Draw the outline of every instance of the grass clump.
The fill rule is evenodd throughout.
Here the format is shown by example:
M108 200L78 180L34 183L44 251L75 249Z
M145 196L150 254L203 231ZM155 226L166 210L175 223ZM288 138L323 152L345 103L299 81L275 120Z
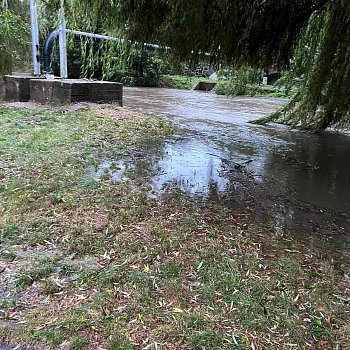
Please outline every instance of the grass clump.
M73 338L70 344L68 349L71 350L82 350L87 349L89 344L89 340L86 338L74 337L76 338Z
M59 347L63 342L65 340L65 336L63 332L56 330L47 330L42 332L41 337L42 341L47 344L50 348L55 349Z
M134 350L135 348L131 342L130 341L130 340L124 337L120 336L121 337L115 337L111 339L108 343L107 348L107 350Z
M162 77L161 82L161 86L166 87L177 89L191 90L196 85L200 82L214 82L211 79L203 77L190 76L172 75L166 75Z

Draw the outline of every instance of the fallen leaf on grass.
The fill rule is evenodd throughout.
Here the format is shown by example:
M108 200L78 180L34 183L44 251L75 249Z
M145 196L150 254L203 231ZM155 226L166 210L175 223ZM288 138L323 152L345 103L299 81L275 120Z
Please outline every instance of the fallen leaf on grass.
M184 313L184 310L183 310L179 308L174 308L171 310L175 313Z

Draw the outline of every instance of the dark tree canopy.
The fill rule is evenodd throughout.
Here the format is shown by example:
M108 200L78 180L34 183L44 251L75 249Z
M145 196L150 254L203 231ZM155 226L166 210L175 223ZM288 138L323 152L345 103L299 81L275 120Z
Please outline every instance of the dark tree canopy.
M313 12L325 6L326 0L267 1L217 0L200 0L154 1L123 1L126 17L132 19L128 22L130 35L135 38L140 37L144 40L156 40L167 44L181 56L187 56L194 52L207 52L216 54L217 59L232 62L243 62L253 64L267 65L272 63L284 64L288 62L290 50L300 30L307 22Z
M234 63L241 62L264 65L275 63L282 65L288 63L292 46L301 30L307 23L311 15L317 10L324 9L329 1L325 0L257 0L253 1L239 0L135 0L113 1L105 0L93 1L84 1L83 9L85 13L92 9L91 15L102 14L107 16L99 19L108 27L112 28L120 24L125 35L132 39L145 42L154 42L168 46L181 58L188 57L194 52L211 53L216 60L223 60ZM75 5L75 1L71 1L73 13Z

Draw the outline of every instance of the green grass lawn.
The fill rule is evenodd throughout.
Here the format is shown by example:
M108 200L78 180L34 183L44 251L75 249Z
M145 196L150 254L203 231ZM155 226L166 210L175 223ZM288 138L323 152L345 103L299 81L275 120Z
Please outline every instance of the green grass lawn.
M172 125L157 118L148 118L111 105L99 105L74 111L17 109L0 106L0 321L0 342L26 345L34 349L228 349L346 349L350 347L349 269L342 271L334 269L332 261L311 255L301 243L285 238L276 238L268 229L266 223L252 224L249 219L216 203L200 205L182 192L165 192L160 199L148 198L149 185L142 175L131 171L128 180L119 183L112 180L107 171L99 180L94 175L102 162L109 160L117 161L127 157L142 157L150 141L161 148L165 138L176 131Z

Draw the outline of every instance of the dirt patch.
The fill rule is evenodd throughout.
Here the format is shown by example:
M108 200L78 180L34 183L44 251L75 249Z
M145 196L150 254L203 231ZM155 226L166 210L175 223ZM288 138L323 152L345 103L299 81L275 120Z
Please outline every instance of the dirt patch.
M57 218L62 228L62 232L64 232L66 228L74 226L84 225L88 225L92 230L100 231L108 225L108 212L106 208L102 206L92 206L90 207L81 207L65 209L62 213L57 214Z
M125 108L117 106L111 105L103 105L89 104L89 108L97 114L103 116L107 116L112 118L118 120L124 121L132 119L133 121L137 121L142 120L146 118L143 114L133 111L131 111Z
M29 109L50 110L57 110L76 111L76 110L89 108L89 107L94 104L91 103L85 102L74 103L67 105L42 104L37 102L30 101L26 102L21 102L17 101L13 102L8 102L4 101L3 100L2 105L6 107L18 109Z
M62 105L42 104L35 102L31 101L25 102L4 102L3 100L2 104L3 106L16 109L28 109L51 110L55 111L60 110L67 111L90 110L96 113L97 115L110 117L114 119L123 121L131 119L134 121L142 120L146 118L143 114L133 111L131 111L118 105L108 104L97 104L86 102L72 103L68 105ZM1 93L0 95L0 102L1 100ZM0 88L1 91L1 85Z

